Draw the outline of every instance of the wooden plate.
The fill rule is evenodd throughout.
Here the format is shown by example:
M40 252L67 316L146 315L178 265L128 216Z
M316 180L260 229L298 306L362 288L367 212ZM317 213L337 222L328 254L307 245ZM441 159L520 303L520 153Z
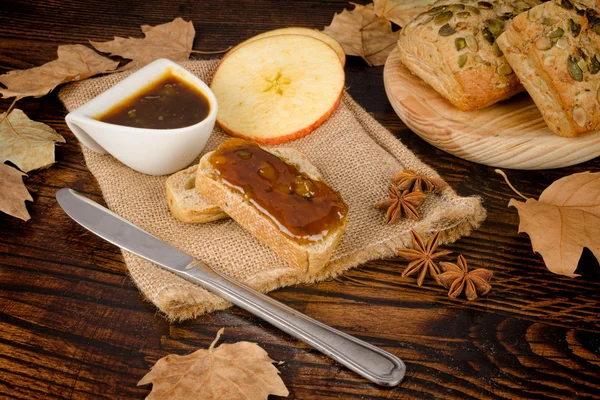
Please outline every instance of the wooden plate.
M587 161L600 155L600 131L576 138L565 138L554 135L548 128L539 111L529 96L525 93L483 109L467 112L461 111L442 97L419 78L413 74L401 63L397 49L394 49L387 60L384 69L384 83L388 98L397 114L408 127L432 145L463 159L491 166L516 169L541 169L565 167Z

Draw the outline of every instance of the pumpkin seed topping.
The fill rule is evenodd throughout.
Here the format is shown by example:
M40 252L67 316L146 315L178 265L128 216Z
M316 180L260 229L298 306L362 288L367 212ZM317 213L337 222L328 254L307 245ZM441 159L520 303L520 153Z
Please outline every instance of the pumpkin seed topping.
M501 57L503 56L503 52L502 51L499 47L497 43L498 42L494 42L494 43L492 46L492 51L496 57Z
M585 48L580 48L579 50L582 58L585 60L587 60L589 57L589 53L587 49Z
M564 33L564 30L559 27L560 28L557 28L549 34L549 38L553 39L562 37Z
M576 81L581 82L583 79L583 72L579 66L576 59L572 56L569 56L568 59L567 65L567 69L572 78Z
M567 37L565 36L564 36L557 40L556 45L558 48L562 49L566 49L568 46L569 42Z
M458 57L458 64L459 68L461 68L466 64L468 56L466 55L468 54L463 54Z
M476 15L480 15L480 13L481 13L479 9L475 7L470 5L466 5L465 8L465 10L471 12L471 13Z
M456 15L457 18L461 20L465 20L469 18L471 14L467 11L462 11L464 12L458 12Z
M513 4L516 9L519 10L519 13L532 8L532 5L522 1L518 1Z
M599 60L597 55L593 55L595 56L591 57L589 67L589 72L594 75L600 71L600 60Z
M503 64L498 67L498 73L503 76L510 75L513 71L509 64L505 64L507 63Z
M491 45L495 42L495 38L491 31L487 28L483 28L482 31L482 35L487 42Z
M455 46L458 52L459 51L463 49L467 46L466 41L464 38L456 38L455 41Z
M563 8L569 10L573 9L573 4L568 0L560 0L560 1L559 5Z
M547 50L551 48L553 44L553 43L548 37L542 36L535 41L535 47L540 50Z
M594 10L590 8L591 9L586 9L585 14L586 17L588 21L588 25L592 26L597 24L600 23L600 19L597 14Z
M571 34L574 38L578 36L581 30L581 25L577 23L571 18L568 21L568 28Z
M584 15L587 8L588 7L584 4L577 2L573 2L573 4L577 14L580 15Z
M454 35L452 34L456 33L456 30L446 23L446 24L441 27L438 32L440 36L444 37Z
M470 51L477 52L479 49L478 43L476 38L472 35L469 35L465 37L466 44Z
M495 37L499 36L502 33L504 29L504 24L505 23L500 20L496 19L491 19L484 21L484 24L494 36Z
M453 12L455 12L460 11L465 9L465 6L462 4L451 4L453 5L449 5L447 9Z
M486 9L493 9L493 5L491 3L484 1L479 1L477 4L479 8Z
M433 16L428 15L423 19L424 20L420 22L419 25L425 25L432 21L433 20Z
M435 15L440 13L446 9L448 7L444 6L436 6L425 12L429 15Z
M450 20L452 18L453 14L452 12L447 10L440 13L436 15L434 19L434 23L439 26L444 24Z

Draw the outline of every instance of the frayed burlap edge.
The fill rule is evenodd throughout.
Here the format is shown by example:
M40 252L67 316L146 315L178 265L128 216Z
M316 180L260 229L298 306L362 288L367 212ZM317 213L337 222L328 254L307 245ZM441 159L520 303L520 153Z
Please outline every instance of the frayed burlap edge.
M277 277L264 275L248 281L248 285L265 293L284 287L302 284L309 284L335 278L346 271L372 260L394 257L396 248L412 247L410 230L398 234L391 240L384 241L366 249L361 249L350 255L331 262L327 267L308 279L302 276L291 276ZM419 222L412 228L426 239L437 230L441 231L440 244L451 243L477 229L486 218L486 212L479 197L459 197L449 185L440 195L455 206L451 214L446 210L438 210L439 218L434 217L435 224ZM229 302L191 283L185 283L166 286L149 301L156 305L170 322L181 321L197 317L203 314L225 309L231 306ZM423 164L405 146L398 146L398 139L380 124L348 95L344 94L343 101L355 114L365 129L377 143L397 158L414 160L414 166L423 169ZM137 257L124 251L123 254L127 265L134 264L128 261L129 257ZM430 175L439 176L435 170L427 166ZM167 275L172 273L163 270ZM412 168L410 164L405 168Z

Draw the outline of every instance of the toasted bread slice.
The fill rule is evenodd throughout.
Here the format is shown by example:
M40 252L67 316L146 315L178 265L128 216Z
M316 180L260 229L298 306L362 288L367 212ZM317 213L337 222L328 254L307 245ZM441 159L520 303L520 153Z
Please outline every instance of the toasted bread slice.
M172 215L180 221L188 223L202 223L214 221L224 218L228 218L228 215L200 194L195 188L196 172L199 165L194 165L186 169L178 172L170 176L166 182L166 194L169 207Z
M306 244L300 244L286 236L274 222L267 217L253 205L241 194L229 188L219 180L209 160L212 151L201 158L196 176L196 188L199 192L213 203L217 205L256 238L270 248L291 265L309 274L314 274L323 268L328 262L334 250L341 240L347 224L346 217L341 221L339 226L319 241ZM297 167L299 171L307 175L313 180L322 180L321 176L316 167L310 163L304 154L296 150L288 148L270 149L267 150L284 161Z

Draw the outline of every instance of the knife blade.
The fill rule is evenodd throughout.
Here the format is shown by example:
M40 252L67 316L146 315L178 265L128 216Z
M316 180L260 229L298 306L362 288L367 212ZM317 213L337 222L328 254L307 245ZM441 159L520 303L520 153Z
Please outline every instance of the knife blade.
M301 313L211 268L201 261L173 247L102 206L71 189L64 188L57 191L56 196L58 203L70 217L85 228L113 244L157 264L191 282L195 283L268 322L276 327L311 346L367 379L381 386L397 386L404 377L406 368L401 359L390 353L359 339L328 326Z

